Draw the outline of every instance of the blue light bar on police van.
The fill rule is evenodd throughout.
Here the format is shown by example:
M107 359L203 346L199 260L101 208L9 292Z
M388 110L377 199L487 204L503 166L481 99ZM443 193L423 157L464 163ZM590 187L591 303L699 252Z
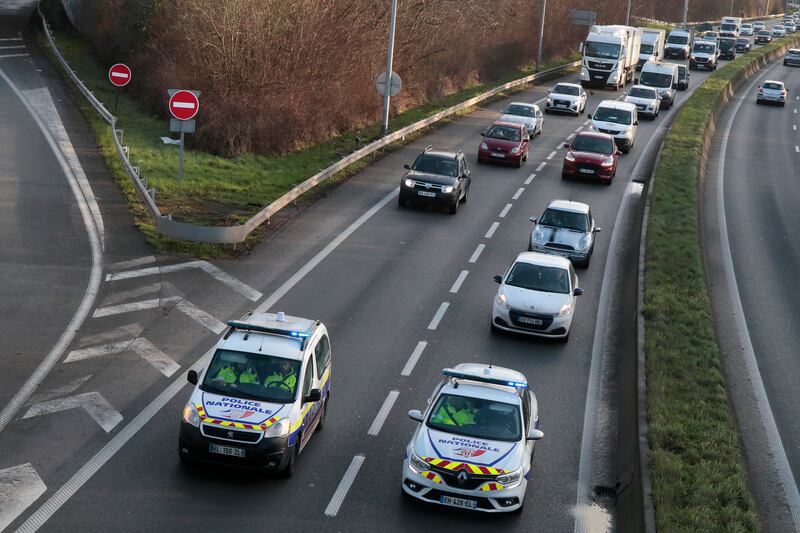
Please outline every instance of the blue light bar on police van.
M459 379L465 379L474 381L518 388L527 388L528 384L524 381L516 381L494 377L490 377L485 375L459 371L449 368L443 369L443 375Z
M289 336L300 339L306 339L312 335L312 332L307 330L301 331L292 329L261 325L237 321L228 321L227 325L235 329L258 332Z

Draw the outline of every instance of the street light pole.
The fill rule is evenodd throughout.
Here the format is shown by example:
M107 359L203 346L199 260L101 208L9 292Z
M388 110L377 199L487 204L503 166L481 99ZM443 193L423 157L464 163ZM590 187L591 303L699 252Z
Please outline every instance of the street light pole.
M628 26L630 25L630 20L632 4L632 0L628 0L627 9L627 11L625 25Z
M542 54L543 38L545 19L546 9L546 0L540 0L541 4L540 19L540 25L539 30L537 52L535 72L539 72L542 58Z
M688 9L689 0L685 0L684 6L683 17L683 25L684 29L685 29L687 25Z
M393 68L393 59L395 36L395 31L397 8L397 4L398 0L392 0L389 34L385 80L385 87L382 122L381 133L382 137L388 134L388 129L391 93L391 84Z
M766 3L765 17L769 15L769 0L767 0Z
M730 16L733 16L734 14L734 4L735 0L731 0Z

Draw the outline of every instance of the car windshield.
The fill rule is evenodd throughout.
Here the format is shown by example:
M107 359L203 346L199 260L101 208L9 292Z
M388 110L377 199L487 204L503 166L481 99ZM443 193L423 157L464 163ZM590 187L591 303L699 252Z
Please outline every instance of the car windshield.
M579 135L574 140L570 149L574 151L596 153L610 155L614 153L615 149L613 140L603 138L599 138L592 135Z
M453 177L457 176L457 164L455 160L451 158L446 158L424 154L418 157L413 166L412 169L419 172Z
M762 87L765 89L776 90L782 90L783 86L782 85L777 83L767 82L768 83L764 83Z
M535 117L535 111L533 107L524 105L514 104L510 104L503 113L505 114L522 116L527 117Z
M680 35L670 35L667 40L667 43L674 44L684 45L688 43L688 36Z
M693 51L700 53L709 54L714 53L715 49L715 45L710 43L698 42L694 44Z
M654 45L652 44L641 44L640 49L640 55L652 55L653 53Z
M767 31L760 31L759 33L758 31L758 36L766 36L766 37L770 36L770 33Z
M566 294L570 293L569 288L568 273L566 269L559 267L544 266L522 262L518 262L514 264L505 281L505 285L531 290L551 293Z
M514 128L507 126L495 125L490 128L485 137L516 142L520 142L520 131L518 128Z
M736 24L723 24L719 27L721 31L736 31L737 27L736 28Z
M514 442L521 440L521 417L519 407L513 404L482 398L470 398L463 396L444 393L439 396L431 411L427 423L428 427L449 433L484 439Z
M584 232L588 230L588 215L580 213L551 208L546 209L539 222L540 224L555 227L571 229Z
M213 356L200 388L205 392L272 403L290 403L295 400L298 377L300 369L300 361L258 353L251 353L218 349Z
M631 125L631 115L630 111L611 108L612 107L598 107L593 117L597 121L611 122L623 125Z
M577 87L566 85L557 84L553 89L552 92L556 94L562 94L575 96L579 96L579 88Z
M643 85L647 85L652 87L667 88L671 87L673 75L669 74L654 72L642 72L640 82Z
M631 88L628 94L631 97L637 98L654 99L657 97L656 91L655 90L638 87L633 87L635 88Z
M735 45L736 41L732 39L720 39L719 44L721 49L727 50L731 48Z
M584 56L609 59L618 59L620 56L620 46L619 44L588 41L585 43Z
M746 38L744 39L738 39L737 42L738 45L746 45L750 42L748 38L747 40Z

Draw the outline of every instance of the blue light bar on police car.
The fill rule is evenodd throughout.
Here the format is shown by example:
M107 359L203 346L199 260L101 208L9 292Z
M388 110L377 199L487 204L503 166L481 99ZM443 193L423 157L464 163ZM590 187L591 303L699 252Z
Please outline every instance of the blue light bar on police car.
M518 388L527 388L528 384L524 381L516 381L494 377L490 377L485 375L459 371L449 368L443 369L443 375L458 379L462 379L493 384Z
M286 328L282 328L271 326L260 325L251 323L236 321L228 321L227 325L235 329L247 331L261 332L293 337L301 339L305 339L311 336L312 332L307 330L302 331Z

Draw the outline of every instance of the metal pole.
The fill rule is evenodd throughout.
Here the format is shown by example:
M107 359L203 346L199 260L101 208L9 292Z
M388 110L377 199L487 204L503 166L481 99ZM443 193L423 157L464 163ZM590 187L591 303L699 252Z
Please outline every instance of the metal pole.
M683 26L685 29L687 25L688 9L689 0L685 0L683 15Z
M734 14L734 4L735 0L731 0L730 16L733 16Z
M769 15L769 0L767 0L766 3L765 17Z
M535 72L539 72L542 59L542 54L543 38L545 21L546 7L546 0L541 0L540 25L539 30L536 61Z
M392 0L389 34L386 69L384 102L381 133L382 137L388 134L388 129L391 93L391 83L393 68L393 59L395 35L395 29L397 9L397 4L398 0Z
M184 146L184 125L185 121L181 121L180 143L179 158L179 165L178 176L180 185L182 191L183 173Z
M626 26L629 26L631 13L632 4L632 0L628 0L627 11L625 23Z

